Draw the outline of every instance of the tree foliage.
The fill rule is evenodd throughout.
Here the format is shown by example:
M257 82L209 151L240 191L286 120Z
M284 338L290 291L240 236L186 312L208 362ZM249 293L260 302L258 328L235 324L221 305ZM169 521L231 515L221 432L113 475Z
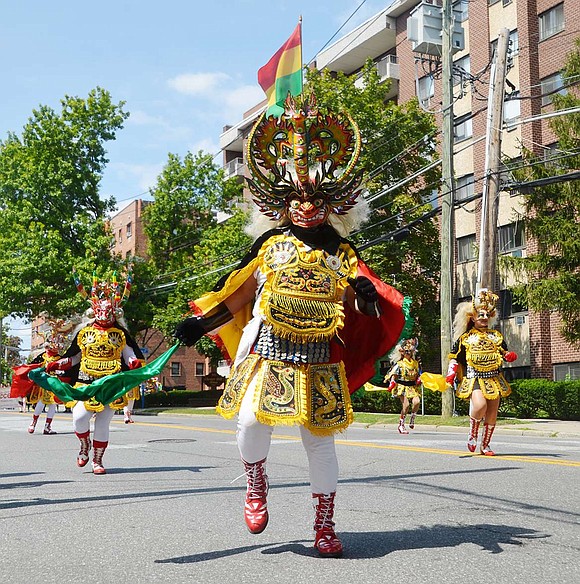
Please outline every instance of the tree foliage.
M524 224L528 245L527 258L504 258L503 262L515 275L517 282L514 291L517 298L535 311L556 310L562 318L561 330L565 339L580 347L580 183L576 180L564 180L553 184L531 188L523 194L525 210L519 218ZM523 165L514 172L517 180L522 182L539 180L576 171L580 168L580 113L569 113L552 119L550 125L558 140L557 151L550 160L527 149L522 150ZM564 85L571 85L565 95L554 95L553 100L556 110L580 107L580 95L577 88L577 80L580 75L580 38L568 58L563 73ZM530 253L530 240L537 242L537 251Z
M107 225L107 215L114 207L114 200L102 200L99 194L99 183L107 161L105 143L113 139L128 115L123 109L123 102L114 104L108 91L96 87L85 99L67 96L61 101L61 111L57 112L48 106L41 106L35 110L19 136L12 132L0 145L0 314L13 314L30 318L43 312L56 316L66 316L85 307L74 292L71 274L73 265L86 276L98 267L111 265L110 247L111 237Z
M413 298L412 313L416 324L415 333L427 340L438 336L437 288L440 265L439 240L436 224L426 216L431 210L432 191L439 183L440 172L436 168L421 173L419 177L395 189L390 188L425 167L436 157L435 124L433 117L420 109L415 99L400 105L386 99L389 89L389 83L382 83L374 64L369 60L361 71L361 83L356 83L353 76L311 70L307 73L308 89L315 93L321 109L346 110L358 124L363 140L361 163L365 171L366 198L372 201L369 219L358 232L351 235L351 239L363 249L362 256L384 281L391 283L404 294ZM392 239L388 236L411 224L408 236L400 240ZM437 353L438 349L425 342L422 354Z
M243 255L250 242L243 230L247 215L234 204L241 200L242 185L235 179L225 179L221 168L212 162L212 156L199 151L196 155L189 153L182 159L171 153L152 193L153 201L144 209L144 229L148 238L150 263L153 276L146 294L153 306L153 326L169 335L173 332L175 325L189 309L188 302L211 289L226 269L231 270ZM225 222L218 222L217 211L226 212L230 217Z

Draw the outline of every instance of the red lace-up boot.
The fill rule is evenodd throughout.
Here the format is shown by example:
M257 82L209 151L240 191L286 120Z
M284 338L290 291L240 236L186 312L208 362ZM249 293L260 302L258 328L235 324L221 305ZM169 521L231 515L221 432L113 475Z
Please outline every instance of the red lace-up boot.
M495 452L491 449L489 445L491 440L491 438L495 429L495 425L490 425L484 422L484 430L480 450L480 454L487 456L494 456Z
M334 504L335 492L328 495L320 494L312 494L313 499L318 499L318 503L315 503L316 516L314 525L315 535L315 541L314 546L321 557L341 557L343 552L342 544L334 530L335 524L333 520L334 510Z
M101 475L106 474L106 470L102 464L102 459L105 451L108 445L108 441L100 441L94 440L93 445L93 458L92 463L93 473L96 475Z
M467 447L470 452L475 452L477 444L479 430L481 419L477 420L470 416L470 427L468 436Z
M52 418L49 419L47 418L43 432L43 434L48 435L52 435L58 433L55 431L51 428Z
M84 467L88 463L89 457L89 452L91 448L91 442L89 436L91 431L87 431L83 433L76 433L81 445L79 453L77 457L77 466Z
M415 425L416 413L414 412L412 412L410 418L409 427L410 429L414 429Z
M33 419L29 427L28 428L28 433L34 433L35 429L39 416L37 415L33 415Z
M398 428L398 432L401 434L409 434L409 433L405 426L405 421L406 415L401 415L400 418Z
M268 523L269 517L267 508L268 478L265 472L264 465L266 459L253 463L243 462L247 479L247 489L244 510L244 516L246 524L250 532L254 534L258 534L264 531Z

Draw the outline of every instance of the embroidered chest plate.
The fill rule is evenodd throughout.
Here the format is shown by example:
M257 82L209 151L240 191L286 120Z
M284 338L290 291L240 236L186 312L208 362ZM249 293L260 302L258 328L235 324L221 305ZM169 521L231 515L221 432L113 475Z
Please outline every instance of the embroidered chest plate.
M98 329L92 326L88 326L81 330L78 336L78 344L81 350L82 356L80 366L81 371L93 377L100 377L118 372L121 368L121 354L126 344L125 335L122 330L114 327L104 330Z
M344 290L347 285L347 278L356 275L356 257L352 249L346 245L340 245L336 256L321 250L308 250L298 239L291 237L274 238L264 251L261 267L266 277L260 308L266 323L274 333L282 338L298 342L309 340L329 340L343 326L344 316L342 301Z
M410 360L405 358L399 361L398 364L400 368L400 374L399 379L405 381L413 382L416 381L419 374L419 363L415 360Z
M501 366L502 362L502 357L499 350L503 341L503 336L498 331L492 330L481 331L473 330L466 334L462 342L466 349L466 359L468 366L472 367L477 371L485 372L498 370Z

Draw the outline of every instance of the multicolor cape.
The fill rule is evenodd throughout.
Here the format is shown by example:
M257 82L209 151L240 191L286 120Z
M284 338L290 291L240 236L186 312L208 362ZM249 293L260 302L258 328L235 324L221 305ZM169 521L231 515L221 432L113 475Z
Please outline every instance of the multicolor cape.
M53 376L46 373L44 368L37 368L29 372L28 376L36 384L51 391L64 402L77 401L85 401L93 397L104 405L110 404L141 383L155 376L159 375L173 354L180 347L178 342L168 350L150 363L138 369L123 371L97 379L88 385L74 387Z
M344 327L340 332L344 347L336 340L331 341L331 362L343 361L351 394L357 390L376 374L375 363L394 347L404 329L408 315L407 299L393 287L381 281L375 273L359 258L358 263L359 274L368 277L374 284L379 295L379 303L382 313L380 318L365 315L353 310L345 303L344 309L345 313ZM252 249L242 261L238 268L220 280L213 291L203 296L190 304L193 313L200 316L207 314L240 288L259 266L257 256L257 252L269 236L280 231L272 230L257 240ZM243 330L252 317L252 302L234 314L234 318L211 336L222 351L224 358L230 362L234 360Z

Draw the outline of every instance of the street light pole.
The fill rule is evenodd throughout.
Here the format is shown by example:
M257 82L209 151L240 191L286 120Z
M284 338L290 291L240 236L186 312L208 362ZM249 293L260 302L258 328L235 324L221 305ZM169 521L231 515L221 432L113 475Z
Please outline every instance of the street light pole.
M452 330L453 257L453 204L454 182L453 153L454 134L453 119L452 29L452 0L443 0L442 11L442 111L442 185L441 208L441 237L440 301L441 339L441 365L444 375L447 369L448 357L451 348ZM447 389L442 395L442 418L453 416L453 396L452 389Z

